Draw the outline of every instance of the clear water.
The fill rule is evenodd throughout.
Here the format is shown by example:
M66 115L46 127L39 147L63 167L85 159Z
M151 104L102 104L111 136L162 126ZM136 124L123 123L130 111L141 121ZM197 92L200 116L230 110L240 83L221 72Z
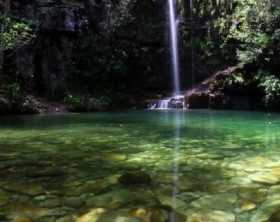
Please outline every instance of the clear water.
M207 196L215 202L216 195L234 195L234 202L225 209L217 203L215 209L234 215L236 221L251 221L265 208L270 189L277 186L280 181L278 170L280 166L280 115L275 113L195 110L152 110L126 112L50 115L1 117L0 121L0 221L14 221L20 217L27 217L37 221L54 221L66 217L65 221L74 221L89 209L101 207L107 209L110 204L105 198L107 193L128 190L134 194L132 199L112 209L118 214L128 213L133 209L140 206L145 207L168 205L188 218L201 209L214 210L211 206L198 202ZM144 172L151 176L152 183L142 183L127 187L119 183L117 179L126 172ZM250 198L237 192L239 188L253 189L257 193L262 191L266 194L258 200ZM258 177L260 173L265 173L268 181L251 178L252 175ZM252 209L245 209L243 202L246 198L251 203ZM85 189L85 184L100 184L89 189ZM89 199L100 196L97 202L92 203ZM170 203L162 200L162 196L171 198ZM274 212L267 211L263 214L268 217ZM71 198L81 198L71 203ZM185 198L189 195L195 198Z

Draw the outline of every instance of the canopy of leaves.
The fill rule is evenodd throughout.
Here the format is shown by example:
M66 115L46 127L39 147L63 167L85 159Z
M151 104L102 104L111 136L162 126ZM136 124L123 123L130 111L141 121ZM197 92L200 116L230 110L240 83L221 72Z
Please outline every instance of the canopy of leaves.
M232 14L218 19L216 24L220 29L220 34L224 37L223 48L229 47L229 44L235 44L237 60L242 63L261 62L267 62L272 60L275 55L279 53L279 47L274 47L279 45L280 35L280 26L279 22L280 16L280 5L278 1L266 0L234 0L237 4L232 13Z
M268 107L278 101L279 103L280 87L279 89L280 75L279 71L280 65L279 59L280 51L280 2L273 0L240 0L222 1L208 0L209 7L204 6L200 8L199 14L201 18L206 18L205 14L212 16L209 23L209 29L213 32L218 34L219 48L216 49L234 64L242 64L246 67L251 67L245 71L250 75L252 80L255 81L259 88L263 90L265 105Z
M3 51L8 49L12 49L18 46L28 44L35 37L33 33L29 23L26 20L8 17L4 15L0 12L0 50Z

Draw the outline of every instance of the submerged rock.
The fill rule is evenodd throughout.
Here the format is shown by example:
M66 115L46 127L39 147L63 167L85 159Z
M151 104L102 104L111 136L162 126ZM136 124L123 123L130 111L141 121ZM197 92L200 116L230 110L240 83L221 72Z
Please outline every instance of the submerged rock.
M159 201L162 205L169 206L175 209L185 206L187 204L184 201L178 198L170 196L162 195L158 195L157 197Z
M82 206L84 202L85 202L83 198L79 197L70 197L68 198L64 201L64 203L65 205L69 207L77 208Z
M188 217L188 218L187 222L225 222L233 222L235 221L235 217L233 213L215 210L204 210L202 211L201 211L194 213Z
M87 200L86 205L90 207L94 206L95 207L104 207L110 209L117 209L122 207L129 203L131 200L133 195L130 191L125 189L120 189L122 190L117 190L106 193L92 197Z
M95 195L103 193L110 190L110 188L111 184L109 182L101 180L97 181L90 181L86 183L79 187L79 190L85 193L94 193Z
M50 177L62 175L64 173L63 170L62 170L58 167L48 167L44 169L41 169L29 171L26 172L25 175L31 177Z
M191 203L191 206L202 209L209 209L227 211L231 211L233 207L237 200L237 195L233 194L228 194L224 193L226 194L221 194L207 195L199 198Z
M160 205L156 207L140 207L133 209L129 212L129 214L135 217L137 217L141 219L141 221L146 222L164 222L168 221L185 222L186 220L186 216L176 211L171 207L166 205Z
M144 172L129 172L124 174L118 178L119 183L123 184L124 185L136 184L149 183L151 182L151 176Z
M266 200L262 203L262 209L266 212L272 213L280 209L280 196L279 194L275 194L277 195L268 196Z
M250 211L256 209L257 205L254 203L250 201L246 200L241 200L240 202L241 206L241 210L247 212L245 211Z
M262 173L258 173L254 174L249 177L252 182L256 182L259 183L272 185L278 183L280 180L280 178L271 174L265 173L266 174Z
M97 222L100 218L106 211L104 208L97 208L85 214L78 218L75 222Z
M270 217L268 221L269 222L279 222L280 220L280 211L273 213Z
M141 222L143 221L139 219L126 214L120 211L113 211L107 210L103 208L96 208L78 218L75 222L109 222L113 221L124 222Z

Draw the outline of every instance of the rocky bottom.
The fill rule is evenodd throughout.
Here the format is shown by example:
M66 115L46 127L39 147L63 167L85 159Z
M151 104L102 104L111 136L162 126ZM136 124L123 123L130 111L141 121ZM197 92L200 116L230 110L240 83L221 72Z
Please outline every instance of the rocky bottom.
M71 125L60 129L42 127L21 131L6 129L1 129L0 138L0 221L6 222L190 222L280 222L280 152L276 143L270 144L260 138L248 138L230 134L226 138L224 134L218 140L211 130L207 133L199 130L198 136L191 135L192 139L188 138L186 129L181 128L169 137L168 132L159 141L158 132L163 133L163 126L153 130L157 133L148 134L151 125L145 125L141 130L142 136L138 133L139 128L133 128L129 125L116 123L108 124L103 127L97 124L85 130L84 125Z
M116 221L120 222L147 221L210 222L247 222L279 221L280 209L280 161L273 152L260 156L237 154L233 151L229 150L222 154L213 152L209 153L197 152L187 156L181 155L178 160L180 164L179 172L174 172L172 159L168 158L168 151L171 156L173 151L166 149L161 150L167 154L165 158L160 155L146 153L129 154L109 152L105 155L100 153L89 159L86 154L81 154L67 162L61 157L45 155L40 162L32 161L18 160L2 154L0 169L1 180L0 185L0 221L6 221L71 222ZM137 162L146 162L146 167L140 168L137 164ZM41 154L33 154L35 160L37 155L41 156Z

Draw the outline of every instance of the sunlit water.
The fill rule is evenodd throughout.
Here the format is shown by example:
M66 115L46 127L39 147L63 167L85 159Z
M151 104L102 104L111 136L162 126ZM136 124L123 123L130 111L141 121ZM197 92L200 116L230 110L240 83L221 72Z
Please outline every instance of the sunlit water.
M280 134L280 115L275 113L184 110L129 111L127 112L77 114L0 117L0 221L15 221L19 218L28 218L24 221L86 221L81 219L82 215L97 209L102 209L103 221L195 221L195 218L203 218L199 221L227 221L258 222L262 218L269 218L280 209ZM130 172L141 172L152 177L150 182L143 180L138 184L122 183L117 179ZM153 215L153 210L158 210ZM226 218L220 220L214 218Z

